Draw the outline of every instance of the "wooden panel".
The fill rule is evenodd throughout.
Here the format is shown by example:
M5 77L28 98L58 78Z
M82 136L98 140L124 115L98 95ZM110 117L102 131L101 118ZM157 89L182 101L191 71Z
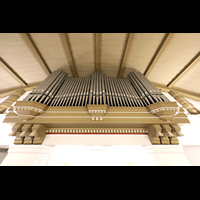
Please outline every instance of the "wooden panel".
M100 42L101 33L95 33L95 70L100 70L100 45L101 47Z
M134 33L128 33L127 36L126 43L125 41L124 49L121 62L118 72L117 78L121 78L124 72L127 58L130 50L131 45L134 35Z
M20 34L14 33L0 33L0 45L1 43L0 53L1 57L22 77L27 83L30 83L44 80L47 76L34 56L24 41Z
M171 40L152 70L148 77L149 80L155 82L164 84L168 84L181 69L197 54L200 48L200 33L176 33Z
M21 86L21 84L17 81L8 73L0 66L0 90L13 87L17 86ZM1 90L0 92L1 94Z
M49 67L41 53L31 36L30 33L20 33L21 37L22 37L32 53L35 57L39 63L42 68L45 72L47 76L51 74L52 72Z
M0 65L2 69L3 69L8 73L19 83L23 86L25 86L28 84L22 79L23 78L18 75L20 74L16 74L18 73L9 65L8 64L5 60L2 59L2 57L0 57Z
M133 39L128 56L126 62L126 66L123 77L126 77L129 72L134 68L138 70L143 73L144 73L145 70L154 54L160 43L162 39L165 34L163 33L135 33Z
M184 89L200 93L200 86L199 88L200 82L200 62L198 63L184 76L176 83L175 82L174 87L184 88Z
M69 62L65 54L61 40L60 35L57 33L31 33L31 35L36 44L47 63L50 68L52 71L52 72L58 69L61 69L67 72L68 76L68 77L72 77L71 71L69 67Z
M101 51L100 64L102 72L109 76L116 77L120 66L123 52L126 38L127 34L125 33L102 33L101 38Z
M177 73L179 74L176 74L172 80L167 84L167 87L171 87L176 83L191 70L200 60L200 50L186 65L182 68L180 72Z
M80 77L89 75L90 74L95 70L95 62L94 39L94 34L92 33L70 33L68 34L69 36L70 42L74 57L78 74Z

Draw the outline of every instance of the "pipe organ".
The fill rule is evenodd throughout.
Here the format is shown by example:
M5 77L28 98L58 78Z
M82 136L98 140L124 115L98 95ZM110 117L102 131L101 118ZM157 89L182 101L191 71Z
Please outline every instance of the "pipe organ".
M172 102L159 90L140 72L136 70L131 71L128 75L128 79L115 78L107 76L100 71L95 71L91 74L87 76L78 78L68 78L67 73L61 70L57 70L52 73L22 101L17 101L14 106L9 109L4 122L7 123L15 123L12 130L11 136L16 136L15 140L15 144L41 144L47 134L130 134L148 134L150 141L154 144L178 144L177 136L182 136L178 123L189 123L182 107L178 107L177 102Z
M99 105L115 106L126 107L144 107L151 104L158 102L169 101L165 95L159 90L145 77L138 71L134 70L128 74L129 80L109 77L105 75L100 71L95 71L90 75L85 77L77 78L66 78L67 75L66 72L60 70L56 70L48 77L35 89L29 94L25 100L30 101L35 101L44 104L48 106L76 106Z

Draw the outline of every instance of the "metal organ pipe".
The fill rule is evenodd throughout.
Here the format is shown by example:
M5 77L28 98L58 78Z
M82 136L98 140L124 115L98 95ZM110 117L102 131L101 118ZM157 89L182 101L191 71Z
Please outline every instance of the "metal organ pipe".
M71 93L73 89L75 81L75 79L71 79L69 89L67 93L67 95L65 99L64 98L64 103L62 103L66 106L67 106L70 99Z
M112 92L110 88L109 77L106 76L106 82L108 90L108 94L110 102L110 104L112 107L114 103L112 102L114 101L112 96Z
M67 78L67 73L61 70L57 70L52 73L37 87L23 100L27 101L36 101L45 104L49 106L86 106L89 104L97 105L101 105L129 107L143 107L148 105L154 103L161 101L169 101L167 97L159 90L140 72L134 69L128 74L128 79L121 79L107 76L100 71L95 71L88 76L83 77L79 78Z

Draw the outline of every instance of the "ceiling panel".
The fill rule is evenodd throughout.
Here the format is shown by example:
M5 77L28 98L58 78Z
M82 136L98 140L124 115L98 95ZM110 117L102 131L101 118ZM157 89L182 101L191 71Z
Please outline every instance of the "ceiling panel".
M178 82L174 84L174 87L184 88L184 89L200 93L200 86L199 88L200 82L200 62L198 63L194 66L193 67L188 73L187 71L187 74L182 77Z
M108 74L106 75L111 76L116 77L118 72L123 53L125 42L127 35L126 33L102 33L101 36L100 42L101 46L100 53L100 67L103 73Z
M44 80L47 76L34 56L24 41L20 34L16 33L0 33L0 54L1 56L15 71L28 83L36 82Z
M134 33L134 36L131 45L130 50L128 54L125 66L123 77L126 77L129 72L134 68L138 70L142 73L144 73L145 70L158 47L163 38L165 34L166 33Z
M75 61L76 66L78 73L78 74L80 77L89 75L90 74L95 70L95 60L94 41L94 34L92 33L69 33L69 38L71 46L71 47Z
M153 82L166 85L177 75L200 50L200 33L175 33L167 44L162 53L155 63L147 78ZM4 61L13 68L13 70L29 84L36 82L43 81L47 76L42 67L24 40L20 33L0 33L0 55ZM124 74L123 72L122 77L126 78L128 73L134 68L144 73L152 58L160 44L165 34L166 33L133 33L133 37L125 57ZM64 47L62 38L60 33L32 33L30 34L46 62L51 70L61 69L67 72L69 77L72 77L69 60ZM121 64L128 37L128 33L100 33L100 69L109 76L116 77ZM91 74L95 69L95 52L96 48L95 37L95 33L68 33L69 42L78 74L80 77ZM198 85L200 85L200 80L199 76L200 72L200 63L197 63L179 80L173 85L175 87L195 92L200 92ZM0 82L0 90L21 86L11 75L0 66L0 71L1 75Z
M72 74L69 66L69 62L62 44L61 38L59 34L57 33L31 33L31 35L33 39L41 53L52 72L58 69L61 69L67 72L68 76L68 77L72 77Z
M1 67L1 61L0 63L0 90L9 88L14 87L21 86L19 82L17 81L8 73Z
M171 80L199 51L200 47L200 33L195 34L187 33L176 33L171 40L167 46L157 62L150 73L148 77L148 80L167 85Z

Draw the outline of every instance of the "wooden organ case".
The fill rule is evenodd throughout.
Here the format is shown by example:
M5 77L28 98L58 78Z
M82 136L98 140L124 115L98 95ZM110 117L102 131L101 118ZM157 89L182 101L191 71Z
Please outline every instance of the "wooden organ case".
M88 76L77 78L67 78L67 73L61 70L57 70L52 73L36 88L22 101L17 101L14 106L9 108L8 112L3 122L6 123L15 123L10 134L12 136L16 136L14 144L42 144L46 134L138 134L148 134L150 140L152 144L179 144L177 137L182 135L178 123L190 123L182 107L178 107L177 102L172 102L146 78L143 74L136 70L131 71L128 75L128 79L115 78L107 76L100 71L95 71Z

